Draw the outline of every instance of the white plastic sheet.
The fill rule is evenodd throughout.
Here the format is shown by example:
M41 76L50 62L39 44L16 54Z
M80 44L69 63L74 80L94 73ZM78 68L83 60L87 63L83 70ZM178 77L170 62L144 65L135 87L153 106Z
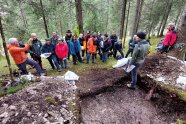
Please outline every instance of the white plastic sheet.
M125 65L126 65L129 60L130 59L132 58L124 58L122 59L117 61L117 64L113 65L113 68L119 68Z
M79 76L75 74L75 73L71 71L67 71L64 75L64 79L70 81L74 81L79 79Z
M186 77L180 76L179 76L176 81L177 83L177 84L181 85L182 89L186 89Z

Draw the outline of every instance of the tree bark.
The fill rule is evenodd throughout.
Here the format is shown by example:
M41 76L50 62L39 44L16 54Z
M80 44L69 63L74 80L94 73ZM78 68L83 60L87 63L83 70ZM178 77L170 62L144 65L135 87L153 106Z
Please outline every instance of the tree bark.
M81 33L85 32L83 30L83 21L82 8L82 0L75 0L76 12L76 18L79 30L80 34Z
M128 3L127 15L126 18L126 22L124 36L123 40L124 40L122 45L124 45L121 47L125 48L125 43L127 31L128 25L129 16L130 8L130 0Z
M20 10L23 21L25 27L27 31L29 30L28 26L28 22L24 13L22 6L22 1L20 0L18 0Z
M120 39L124 38L123 37L124 26L125 20L125 14L126 8L127 0L122 0L122 7L121 20L120 34Z
M160 36L163 36L163 34L167 21L172 7L173 1L173 0L170 1L171 0L169 0L169 4L168 5L167 11L165 16L165 20L163 22L160 33Z
M47 25L45 14L43 5L42 0L40 0L41 9L44 23L46 34L47 38L49 38L48 26Z
M137 33L138 29L141 16L141 13L144 0L137 0L136 10L135 14L133 27L132 36Z
M3 43L3 47L5 52L6 59L7 61L10 74L10 78L12 82L14 81L13 78L12 70L10 61L7 48L5 40L5 36L4 35L2 22L2 18L0 15L0 32L2 39Z
M154 8L154 4L155 0L153 0L151 5L153 6L150 8L150 25L148 29L147 36L149 39L150 37L151 32L153 25L154 21L152 17L152 13Z

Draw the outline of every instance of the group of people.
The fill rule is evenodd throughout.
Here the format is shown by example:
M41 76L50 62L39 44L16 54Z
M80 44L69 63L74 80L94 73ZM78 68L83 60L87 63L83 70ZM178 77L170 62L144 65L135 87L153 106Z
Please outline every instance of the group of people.
M41 75L46 75L44 70L42 64L41 54L47 54L48 56L47 58L52 68L52 69L56 69L60 72L63 68L67 68L67 63L70 59L72 55L73 64L76 65L77 61L81 63L86 62L88 65L91 58L93 64L95 64L95 59L98 55L104 64L107 60L112 54L115 59L127 58L130 53L132 57L128 65L129 68L132 64L136 67L131 71L132 83L127 85L129 88L134 89L136 88L137 77L137 73L139 68L143 63L145 59L145 57L149 52L150 44L146 39L145 41L146 35L144 32L139 32L134 35L129 42L129 47L125 57L122 48L121 40L119 40L115 32L111 33L110 38L107 33L103 35L100 32L96 33L97 32L92 33L89 31L84 35L81 33L78 38L76 35L72 35L72 31L68 30L64 38L57 36L57 32L53 32L52 37L46 39L44 44L37 38L36 33L31 33L31 36L26 45L21 45L16 38L10 38L8 41L8 48L10 53L19 69L21 70L23 74L28 74L26 67L27 63L28 64L35 68ZM164 39L161 43L163 44L160 50L159 46L158 49L161 53L167 52L170 47L172 47L176 40L175 27L173 24L169 24L167 33ZM27 58L26 52L29 52L32 58L33 59ZM117 52L119 52L121 56L117 56Z
M124 52L123 54L121 42L117 37L115 32L112 33L110 37L108 37L108 34L101 35L101 33L100 32L96 33L92 33L88 30L85 36L81 33L78 38L76 35L72 35L72 31L68 30L65 37L61 37L56 33L58 32L53 32L51 38L46 38L44 44L38 39L36 33L31 33L30 39L28 41L25 45L20 42L19 42L17 38L10 38L8 41L8 49L15 62L18 67L22 72L22 74L28 74L26 67L27 64L31 65L31 66L36 68L36 69L40 74L41 75L46 75L44 71L42 63L41 54L44 54L49 56L47 58L52 68L53 69L57 69L57 71L61 71L63 68L67 68L67 64L71 57L72 55L72 60L74 65L78 64L77 63L77 62L89 64L90 58L91 58L93 64L95 64L95 57L96 59L98 54L99 55L102 62L106 62L108 57L112 55L108 53L112 53L113 57L116 58L117 51L119 51L121 55L122 59L124 56ZM30 55L32 59L28 58L27 53L30 53Z

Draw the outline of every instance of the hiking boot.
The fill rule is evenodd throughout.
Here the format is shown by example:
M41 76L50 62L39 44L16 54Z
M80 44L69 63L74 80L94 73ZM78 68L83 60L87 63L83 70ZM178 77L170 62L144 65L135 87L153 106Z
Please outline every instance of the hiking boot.
M47 74L45 73L40 73L40 76L47 76Z
M137 88L131 85L132 84L127 84L127 86L130 90L131 89L135 90Z

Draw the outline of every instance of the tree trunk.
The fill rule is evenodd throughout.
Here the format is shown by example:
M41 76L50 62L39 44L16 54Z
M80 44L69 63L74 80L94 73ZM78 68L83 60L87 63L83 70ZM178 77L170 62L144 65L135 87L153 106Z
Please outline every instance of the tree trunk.
M83 33L83 22L82 9L82 0L75 0L76 12L76 18L79 30L80 33Z
M176 50L176 48L172 50L169 51L168 55L174 56L175 57L181 60L184 60L185 59L186 47L186 34L185 36L186 28L186 5L185 3L182 14L181 15L181 19L179 25L178 23L177 32L177 39L176 43L181 45L181 44L185 44L184 45L182 48L181 46L179 50L178 47Z
M13 78L12 70L10 61L7 48L5 40L5 38L3 30L2 22L2 18L0 15L0 32L2 39L3 43L3 47L5 52L6 59L7 61L10 74L10 78L12 82L14 81Z
M60 18L59 25L60 23L60 27L61 37L63 35L62 30L62 20Z
M147 36L149 39L150 37L151 31L153 26L154 20L152 16L152 14L154 7L155 0L153 0L151 5L152 5L150 9L150 25L148 29Z
M121 47L125 48L125 43L127 31L128 25L129 16L130 8L130 0L128 3L127 15L126 20L125 30L124 35L123 41L124 40L122 45L124 45Z
M133 27L132 36L137 33L139 25L141 14L143 4L144 0L137 0L136 10L135 14Z
M180 15L180 14L182 10L182 8L179 8L176 18L175 23L175 25L177 25Z
M28 32L29 29L28 28L28 22L25 15L23 10L22 7L22 1L20 0L18 1L21 14L23 20L24 26Z
M127 0L122 0L122 7L121 20L120 34L119 38L120 37L121 40L123 37L124 26L125 20L125 14L126 8Z
M45 14L43 5L42 0L40 0L41 9L44 23L46 34L47 38L49 38L48 26L47 25Z
M166 14L165 19L163 22L163 24L161 28L160 35L161 36L163 36L163 34L165 27L167 23L168 18L172 7L173 1L173 0L170 1L170 0L169 1L169 2Z

